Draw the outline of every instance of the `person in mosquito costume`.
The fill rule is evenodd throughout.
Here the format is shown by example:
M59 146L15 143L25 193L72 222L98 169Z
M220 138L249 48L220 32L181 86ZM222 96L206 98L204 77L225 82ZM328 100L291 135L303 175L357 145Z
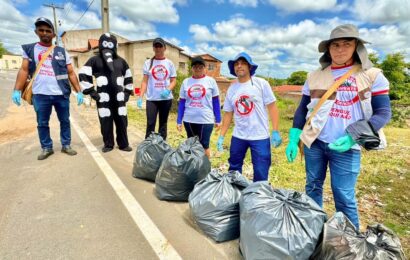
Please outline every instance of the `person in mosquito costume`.
M132 85L133 81L131 71L126 61L117 54L117 40L115 36L109 33L105 33L100 36L99 43L99 54L91 57L79 71L80 84L82 88L83 94L91 96L97 103L98 113L104 144L101 152L108 152L114 149L114 144L113 123L115 123L116 129L116 139L119 149L123 151L133 151L129 144L127 134L127 126L128 124L126 103L128 102L130 95L133 95L133 89ZM94 88L93 79L93 75L96 79L97 89Z

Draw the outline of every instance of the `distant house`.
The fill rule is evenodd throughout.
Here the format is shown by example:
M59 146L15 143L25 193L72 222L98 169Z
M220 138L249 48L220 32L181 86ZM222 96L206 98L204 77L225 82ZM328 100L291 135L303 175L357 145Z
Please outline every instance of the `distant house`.
M77 70L84 65L87 60L98 52L98 39L102 33L102 29L90 29L88 30L83 30L67 31L62 34L61 38L64 45L71 57L74 68ZM134 86L139 87L142 81L143 75L143 67L145 60L153 57L153 51L152 44L154 39L131 41L117 34L113 33L117 38L118 42L118 54L126 60L132 72L134 80ZM188 64L191 58L188 54L183 53L183 49L169 42L166 42L167 47L166 54L167 58L171 60L176 67L176 69L184 74L188 74Z
M22 61L22 57L21 55L9 54L3 54L2 58L0 60L0 69L5 70L18 69L21 67Z
M272 88L275 94L279 95L283 97L290 98L295 100L299 100L301 98L302 94L302 90L303 86L301 85L284 85L280 86L273 86Z

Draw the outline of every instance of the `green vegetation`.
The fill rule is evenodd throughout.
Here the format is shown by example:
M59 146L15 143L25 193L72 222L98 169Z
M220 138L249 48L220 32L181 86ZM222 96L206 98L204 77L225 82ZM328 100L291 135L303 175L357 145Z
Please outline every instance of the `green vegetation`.
M8 53L5 47L4 47L2 42L0 40L0 57L1 59L3 55Z

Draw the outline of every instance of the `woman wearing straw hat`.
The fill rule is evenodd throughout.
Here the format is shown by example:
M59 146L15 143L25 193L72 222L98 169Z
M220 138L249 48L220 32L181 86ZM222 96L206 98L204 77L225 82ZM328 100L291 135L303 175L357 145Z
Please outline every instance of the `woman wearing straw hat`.
M323 186L328 165L330 170L332 188L336 210L343 212L359 230L359 223L355 188L360 169L360 160L361 154L359 144L363 146L363 139L357 137L363 129L367 129L369 134L366 138L377 137L377 131L387 124L391 117L391 112L389 96L389 83L382 73L380 69L375 68L368 58L367 51L364 45L367 42L360 38L358 30L354 25L346 24L333 29L328 40L323 41L318 45L319 52L324 53L319 60L321 68L309 74L302 91L303 95L294 117L293 126L290 130L289 143L286 150L287 159L290 163L296 158L299 140L303 141L304 147L306 174L306 193L322 207L323 201ZM372 149L385 147L386 143L380 134L381 141L370 143L373 145Z

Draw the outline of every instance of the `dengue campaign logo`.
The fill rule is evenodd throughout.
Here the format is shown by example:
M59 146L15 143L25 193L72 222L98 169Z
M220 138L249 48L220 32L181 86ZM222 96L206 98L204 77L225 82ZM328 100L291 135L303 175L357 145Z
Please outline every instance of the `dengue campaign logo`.
M254 102L252 101L251 100L250 96L246 95L242 95L236 100L235 105L236 109L239 114L244 116L247 115L248 115L253 111L254 107Z
M339 94L340 95L336 95L335 104L341 106L350 106L359 101L358 89L357 86L355 77L350 76L337 90Z
M39 61L41 60L43 55L47 52L47 49L40 51L38 55L38 61ZM52 54L48 54L50 55L47 57L47 60L52 60Z
M153 76L155 80L159 81L163 81L167 79L168 75L168 71L165 66L164 66L160 64L155 66L154 66L152 70L152 76Z
M206 94L206 90L204 86L200 84L195 84L190 87L189 86L188 92L188 96L193 100L198 100L202 99L205 95Z

